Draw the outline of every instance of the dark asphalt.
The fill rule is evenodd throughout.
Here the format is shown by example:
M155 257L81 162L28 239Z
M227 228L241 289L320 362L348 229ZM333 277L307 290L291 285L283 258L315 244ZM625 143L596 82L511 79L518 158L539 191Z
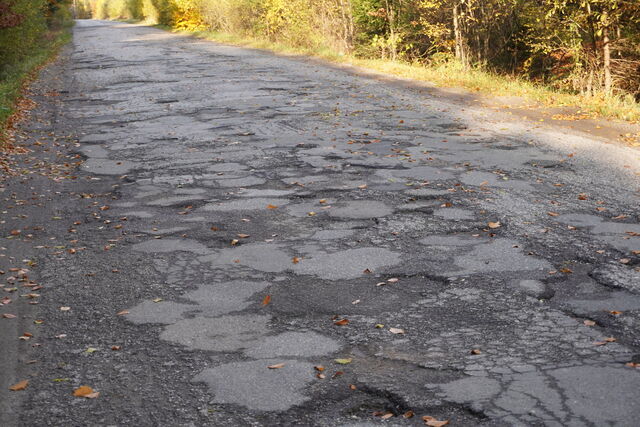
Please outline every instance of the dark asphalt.
M0 402L0 424L10 426L84 426L317 425L321 426L424 425L423 415L461 425L635 426L639 417L640 361L640 152L575 133L518 122L494 111L462 105L413 89L312 62L198 40L147 27L100 21L79 21L72 44L32 87L37 106L23 127L22 144L34 151L20 156L0 182L0 279L4 287L0 316ZM73 391L84 384L101 393L94 399L72 396ZM30 383L24 391L9 391L9 386L27 378Z

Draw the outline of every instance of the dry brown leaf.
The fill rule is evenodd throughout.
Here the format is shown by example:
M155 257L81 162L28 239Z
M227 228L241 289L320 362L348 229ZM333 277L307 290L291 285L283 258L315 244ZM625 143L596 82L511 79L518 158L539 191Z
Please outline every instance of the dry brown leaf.
M471 349L471 354L478 355L482 353L480 349L473 349L472 351Z
M448 420L439 420L433 417L429 416L423 416L422 418L425 423L425 425L433 427L441 427L446 425L450 423L449 422Z
M403 414L403 418L411 418L415 415L414 412L415 411L410 410L408 411Z
M29 383L29 381L27 380L23 380L9 387L10 390L13 391L20 391L26 389Z
M277 206L272 204L268 204L267 207L267 209L276 209L279 207Z
M129 314L129 311L127 310L123 310L119 312L118 311L117 315L124 315Z
M584 320L583 323L585 326L595 326L596 324L596 322L591 320Z
M313 368L317 371L321 372L325 370L325 367L321 365L317 365Z
M263 306L265 306L269 304L271 299L271 297L270 295L266 295L263 300L262 303Z
M349 320L345 318L342 319L334 322L334 325L340 326L344 326L348 324L349 324Z
M87 386L81 386L73 391L73 396L78 397L87 397L92 394L94 393L94 391L91 387Z
M559 214L555 212L547 212L548 215L554 217L560 216L559 215Z
M3 318L12 319L17 317L16 315L8 313L4 313L2 316Z
M240 238L249 238L250 236L251 235L240 233L236 235Z
M488 227L492 229L496 229L500 227L501 227L501 223L499 221L497 222L488 222Z
M389 332L390 332L394 334L405 334L405 330L398 328L389 328Z
M303 258L297 257L293 257L292 259L292 263L294 264L298 264L301 260Z
M283 363L279 363L279 364L270 365L269 364L268 369L279 369L284 367L286 365Z

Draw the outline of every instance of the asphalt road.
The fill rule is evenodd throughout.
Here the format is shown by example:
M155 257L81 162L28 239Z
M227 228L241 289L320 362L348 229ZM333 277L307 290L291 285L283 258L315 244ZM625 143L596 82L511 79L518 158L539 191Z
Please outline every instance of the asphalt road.
M521 122L492 111L453 102L402 82L396 84L299 58L290 58L183 37L147 27L100 21L79 21L73 43L33 86L34 108L20 140L32 152L18 156L0 184L0 280L4 287L0 309L1 424L6 426L81 425L195 426L206 425L424 425L424 415L459 425L634 426L640 412L640 286L640 152L580 134ZM71 395L83 384L100 394L91 399ZM9 392L8 386L28 379L26 390Z

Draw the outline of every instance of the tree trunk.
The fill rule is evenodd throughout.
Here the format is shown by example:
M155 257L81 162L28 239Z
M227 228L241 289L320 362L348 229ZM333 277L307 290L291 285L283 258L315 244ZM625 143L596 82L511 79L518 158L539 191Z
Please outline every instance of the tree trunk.
M460 18L460 4L456 4L453 8L453 20L455 43L455 56L461 63L466 70L468 68L468 64L462 31L461 27Z
M604 77L605 93L609 96L611 93L612 87L611 64L610 42L609 35L609 31L608 27L604 27L603 32L603 51L604 73Z

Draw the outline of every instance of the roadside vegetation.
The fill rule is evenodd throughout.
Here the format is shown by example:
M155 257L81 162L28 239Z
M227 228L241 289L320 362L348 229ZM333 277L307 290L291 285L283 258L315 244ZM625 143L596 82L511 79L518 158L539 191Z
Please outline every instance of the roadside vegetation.
M583 112L632 121L640 119L640 1L635 0L77 0L80 16L107 19L132 19L192 32L214 39L283 51L316 55L335 61L354 63L392 74L431 81L442 86L457 86L494 95L517 95L553 106L578 105Z
M55 53L60 46L70 39L69 29L72 24L69 0L5 0L0 5L0 148L6 145L6 129L8 120L16 111L17 103L27 81L33 76L35 71Z

